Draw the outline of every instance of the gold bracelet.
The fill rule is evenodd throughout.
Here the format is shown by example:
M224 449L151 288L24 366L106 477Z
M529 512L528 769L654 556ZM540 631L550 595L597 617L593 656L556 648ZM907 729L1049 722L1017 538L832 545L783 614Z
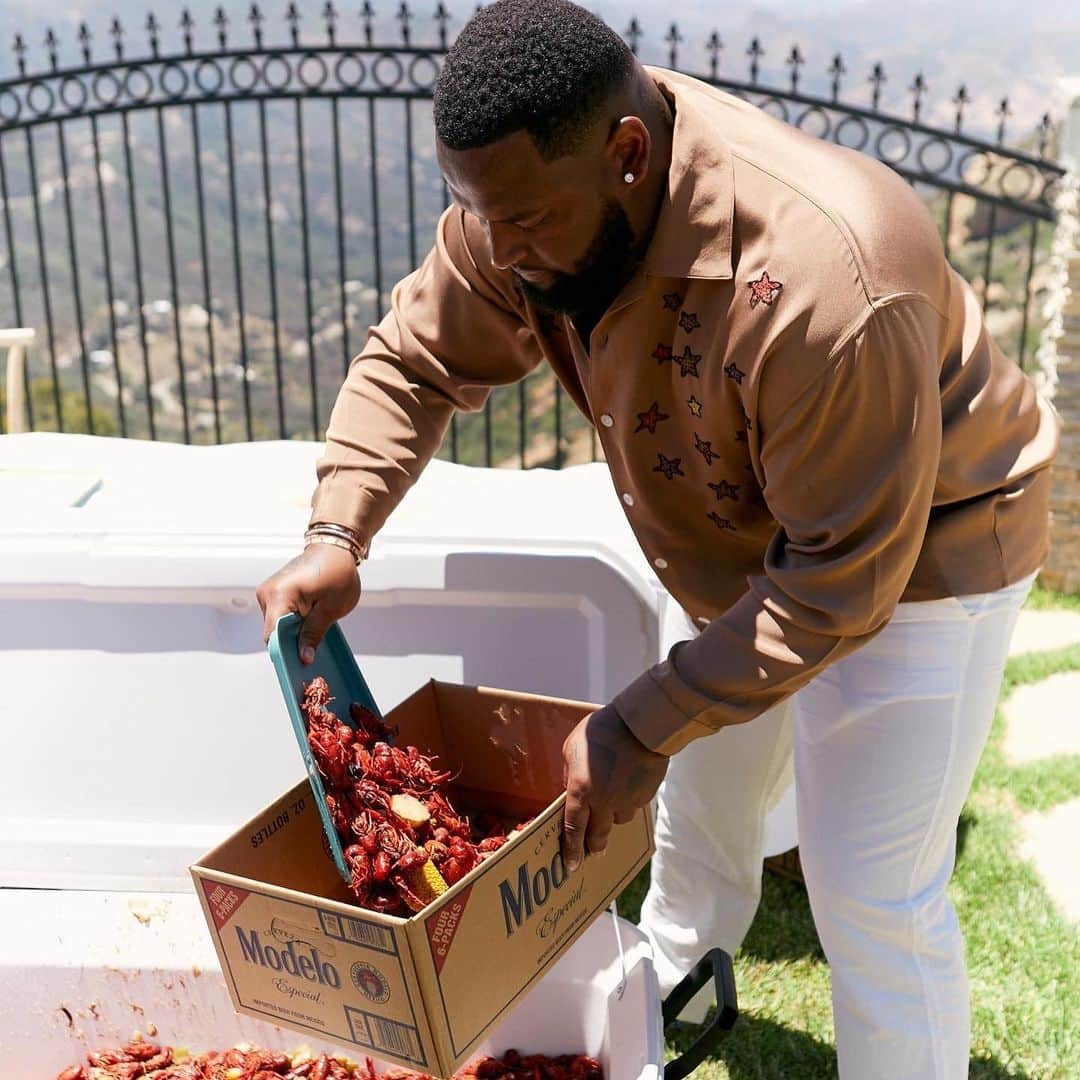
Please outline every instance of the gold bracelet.
M358 566L363 559L363 554L356 546L349 541L336 536L315 533L317 534L305 534L305 547L315 543L326 544L339 547L348 551Z
M330 522L317 522L309 527L305 535L312 535L316 534L337 536L353 544L360 554L360 558L366 558L369 550L369 545L363 541L355 531L345 526Z

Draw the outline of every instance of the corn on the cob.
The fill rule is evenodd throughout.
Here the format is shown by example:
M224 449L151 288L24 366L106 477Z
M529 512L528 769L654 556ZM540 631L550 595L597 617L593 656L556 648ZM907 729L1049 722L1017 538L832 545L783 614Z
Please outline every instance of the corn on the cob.
M407 905L414 910L420 910L448 890L448 885L429 857L420 864L401 871L402 876L412 894L422 902L418 907L406 897Z

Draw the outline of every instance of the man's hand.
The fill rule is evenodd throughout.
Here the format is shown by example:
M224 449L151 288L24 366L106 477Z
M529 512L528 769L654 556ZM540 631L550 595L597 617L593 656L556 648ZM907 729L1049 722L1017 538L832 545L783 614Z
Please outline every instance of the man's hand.
M303 664L310 664L314 659L314 653L329 626L349 613L359 600L361 588L355 560L348 552L334 545L313 543L259 586L256 595L264 616L264 643L268 642L279 618L294 611L304 619L300 634L300 657Z
M634 813L652 799L665 775L669 758L650 750L641 744L610 705L582 719L564 742L564 780L567 792L562 850L564 862L571 873L579 867L586 847L590 854L602 854L606 847L613 824L624 824L632 820Z

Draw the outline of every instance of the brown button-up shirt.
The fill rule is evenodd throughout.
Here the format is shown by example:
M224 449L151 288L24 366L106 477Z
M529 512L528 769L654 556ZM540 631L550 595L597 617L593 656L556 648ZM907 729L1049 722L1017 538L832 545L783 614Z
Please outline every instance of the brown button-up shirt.
M676 110L669 180L655 232L643 263L593 330L586 349L570 319L544 317L522 298L510 273L494 269L479 221L455 207L443 214L434 247L419 269L396 286L391 309L353 363L332 414L311 519L347 524L370 539L440 445L454 409L478 410L493 387L514 382L546 360L596 428L618 493L635 535L666 588L705 629L617 695L613 705L644 744L667 754L721 727L750 720L880 631L898 603L994 590L1037 570L1046 553L1049 469L1058 439L1054 414L988 335L976 296L948 264L931 216L907 184L877 160L802 133L738 99L684 75L648 69Z

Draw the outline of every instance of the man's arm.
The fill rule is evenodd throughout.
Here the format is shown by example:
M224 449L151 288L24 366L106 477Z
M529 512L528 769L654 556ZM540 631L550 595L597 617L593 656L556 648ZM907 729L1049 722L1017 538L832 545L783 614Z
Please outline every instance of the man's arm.
M361 594L354 557L366 546L439 447L454 410L479 410L493 387L523 378L542 359L537 339L525 321L524 305L505 274L499 274L490 263L479 223L453 207L440 218L435 246L419 269L395 286L391 310L371 335L350 369L331 415L325 455L318 464L319 485L313 498L311 524L331 533L329 542L312 542L302 554L258 586L257 595L264 617L263 640L268 640L280 616L297 611L304 619L299 642L302 663L310 663L327 627L353 610Z
M762 573L748 578L749 591L695 639L675 645L668 659L643 675L615 698L614 708L645 746L668 755L726 725L747 722L796 691L826 666L857 649L885 625L903 593L920 552L928 522L940 455L941 419L937 357L942 328L942 317L922 299L906 298L879 308L798 396L789 400L775 388L786 376L764 374L757 407L766 501L779 526L766 554ZM779 356L768 363L798 363L798 356Z
M454 410L480 410L493 388L525 377L542 359L536 338L525 322L524 304L509 284L509 276L493 269L478 222L453 206L440 219L435 246L418 269L394 287L390 312L370 333L367 343L353 362L331 413L325 454L318 465L319 484L313 499L312 522L331 522L349 527L365 542L370 541L440 446Z

